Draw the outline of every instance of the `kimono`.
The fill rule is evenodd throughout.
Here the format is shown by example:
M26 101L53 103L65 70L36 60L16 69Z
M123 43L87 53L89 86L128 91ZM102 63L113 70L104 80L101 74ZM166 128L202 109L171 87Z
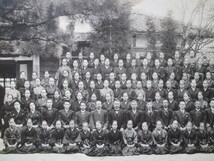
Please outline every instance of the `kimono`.
M43 120L47 121L48 125L49 126L53 125L53 123L54 125L57 118L57 110L52 108L53 109L47 109L42 112L42 120Z
M90 131L85 131L81 130L79 134L80 134L80 139L81 137L80 141L81 139L80 144L80 151L84 154L89 155L90 152L91 154L92 149L90 139L91 139L91 135ZM89 147L87 147L83 146L85 145Z
M168 152L167 145L167 140L168 136L166 131L163 129L162 128L159 132L156 128L152 133L154 145L155 145L154 150L155 153L158 154L166 154ZM157 144L161 145L166 144L162 147L156 146L159 145Z
M37 152L36 144L37 142L37 133L36 129L32 127L30 130L27 126L26 128L22 130L21 135L21 142L22 146L18 149L22 152L27 153ZM32 144L31 146L27 146L24 144Z
M74 153L79 152L79 147L78 145L81 140L79 132L79 130L75 128L73 129L70 128L66 130L65 133L63 140L63 143L65 147L65 152L68 153ZM73 146L69 144L73 144L75 143L77 144Z
M152 132L150 131L146 131L140 130L138 133L138 152L141 154L152 154L153 150L152 149L153 143ZM142 146L141 144L145 144L147 146Z
M123 143L122 136L122 132L117 129L116 131L115 131L111 129L108 134L109 148L109 154L112 155L121 155L122 153L122 141Z
M63 145L64 129L60 128L61 129L54 129L51 133L50 144L52 148L53 146L52 152L57 153L63 153L65 151Z
M48 86L46 87L47 97L49 98L53 98L54 96L54 92L59 89L54 85L55 86Z
M105 130L100 130L102 131L95 130L97 131L92 132L91 137L91 143L93 147L93 151L92 149L91 152L87 155L92 156L104 156L108 155L109 151L108 146L108 140L107 142L108 136L108 132ZM96 146L98 145L99 146L104 145L104 147L100 148Z
M21 124L24 125L25 121L26 112L25 114L24 110L21 109L19 112L15 110L11 113L11 117L13 117L15 121L16 124L21 125Z
M182 133L179 128L178 128L174 130L175 129L170 128L168 131L168 136L169 150L170 154L174 154L177 153L182 152L183 148L181 144L182 142ZM177 144L180 143L180 146L175 146L172 144Z
M31 98L27 99L24 97L23 97L21 101L22 105L21 108L26 112L31 109L29 109L29 104L32 102L36 103L35 102L35 100Z
M27 119L32 119L33 126L34 125L40 125L41 123L41 116L40 112L39 112L35 110L34 112L30 111L29 110L26 116L26 121L27 123Z
M188 154L192 154L196 152L197 139L197 135L196 131L192 129L193 130L189 131L185 130L183 133L183 139L185 147L184 151ZM194 145L193 147L189 147L188 144L194 144Z
M14 129L8 128L7 128L4 133L3 142L5 146L5 150L4 148L3 152L8 153L16 153L17 151L17 146L13 147L8 147L8 143L9 145L13 145L17 143L17 145L19 144L21 140L21 136L20 131L15 128Z
M38 133L38 151L41 152L46 152L44 153L50 152L52 151L52 147L50 146L50 142L51 132L47 129L42 129L42 127ZM43 144L47 146L45 146L41 145Z
M122 150L122 154L125 156L131 156L137 154L138 154L137 151L136 145L138 141L137 139L137 135L136 131L132 128L133 129L128 129L124 130L122 134L123 134L123 139L125 146ZM128 145L134 145L133 147L129 147Z
M212 152L212 147L208 145L207 147L203 147L203 145L205 145L209 144L209 134L206 130L202 131L200 129L197 133L198 144L198 148L199 152L202 152L207 153Z

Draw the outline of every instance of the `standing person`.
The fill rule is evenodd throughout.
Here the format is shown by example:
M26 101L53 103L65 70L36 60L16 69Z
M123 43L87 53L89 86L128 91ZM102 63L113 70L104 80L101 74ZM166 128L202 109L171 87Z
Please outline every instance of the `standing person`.
M23 71L20 72L20 77L17 81L16 84L17 90L23 89L24 88L24 84L27 79L26 77L26 73Z
M137 138L137 134L133 127L133 122L132 120L128 120L127 123L127 128L123 131L122 135L123 133L123 139L125 146L122 151L122 154L125 156L131 156L137 154L137 150L136 146L138 141Z
M9 127L5 130L4 135L3 142L5 146L5 149L3 149L3 152L8 153L16 153L18 148L18 144L19 144L21 140L21 136L20 131L16 129L14 118L11 118L9 121Z
M108 134L109 148L109 154L112 155L121 155L122 153L122 144L123 142L122 137L122 133L118 128L117 120L116 122L115 119L112 123L112 127Z
M153 144L152 132L150 131L149 131L147 122L143 122L142 125L142 131L141 129L138 133L138 152L141 154L152 154L153 150L152 148Z
M154 152L157 154L166 154L168 151L167 146L167 142L168 136L166 130L165 131L162 127L162 125L161 121L157 121L156 126L156 127L152 133L154 145L155 145Z

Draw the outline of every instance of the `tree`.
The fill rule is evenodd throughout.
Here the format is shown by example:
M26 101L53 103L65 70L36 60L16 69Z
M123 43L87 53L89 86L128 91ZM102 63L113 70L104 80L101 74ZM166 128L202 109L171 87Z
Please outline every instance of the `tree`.
M170 12L169 12L166 18L165 17L161 23L161 40L162 44L161 47L161 51L165 53L166 55L166 57L173 57L171 56L175 53L176 47L176 41L177 43L176 36L177 35L176 28L177 24L175 22L172 17L172 13Z
M147 46L148 50L152 52L154 54L156 54L156 45L157 41L156 34L156 29L155 24L152 18L150 17L149 16L146 20L146 24L147 30L146 30Z

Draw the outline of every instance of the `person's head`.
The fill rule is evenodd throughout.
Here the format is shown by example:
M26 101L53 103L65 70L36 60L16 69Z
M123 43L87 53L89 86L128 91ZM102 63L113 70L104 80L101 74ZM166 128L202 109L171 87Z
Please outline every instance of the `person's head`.
M13 97L10 93L7 97L7 102L11 102L10 103L13 101Z
M118 81L115 81L115 89L120 89L121 85L120 81L116 80Z
M47 129L48 127L47 121L43 120L42 123L42 129Z
M68 111L69 110L71 105L69 101L64 101L63 105L65 110Z
M117 99L115 99L114 102L114 108L115 110L119 110L120 108L120 101Z
M158 88L161 89L164 87L164 82L161 78L158 82Z
M13 129L14 127L15 129L15 122L14 118L10 118L9 121L9 127Z
M20 111L21 109L21 105L19 101L15 101L14 103L14 107L16 111Z
M173 80L171 81L175 80L175 73L173 71L170 75L170 80Z
M84 88L84 83L81 81L79 81L78 86L79 90L83 90Z
M119 57L118 53L115 53L113 57L114 61L118 61Z
M195 72L194 77L195 80L199 80L200 78L199 72Z
M99 72L97 75L97 79L98 81L102 81L102 76Z
M87 68L88 66L88 61L85 59L84 59L82 64L83 66L83 67Z
M45 71L44 74L44 78L49 78L50 74L49 75L49 71Z
M147 76L145 72L142 72L140 77L142 81L143 80L146 80L147 78Z
M129 53L127 54L126 55L126 61L130 61L131 59L131 54Z
M46 103L46 105L48 109L52 109L53 102L52 99L48 99Z
M16 87L16 83L13 81L11 81L10 85L11 89L15 89Z
M105 97L106 101L111 101L112 99L112 97L110 93L106 93Z
M36 81L36 86L40 86L41 84L41 82L39 78L36 78L35 83Z
M151 60L152 59L152 55L149 51L146 56L146 57L147 60Z
M94 53L92 52L90 52L89 56L90 60L93 60L95 57Z
M207 80L211 80L212 77L211 72L206 72L206 78Z
M99 59L95 59L94 61L94 65L97 66L99 65Z
M189 54L191 58L195 57L195 55L194 51L190 51L190 54Z
M96 108L97 110L101 110L102 106L102 102L100 101L96 101Z
M158 78L159 78L157 73L155 71L152 75L152 79L154 80L158 80Z
M175 59L179 59L180 58L180 54L179 51L175 51L174 57Z
M71 92L69 90L65 90L65 96L66 98L70 98L71 96Z
M137 74L136 73L132 73L131 76L131 80L136 81L137 79Z
M59 99L60 97L60 92L57 90L55 90L54 95L54 99Z
M168 98L169 100L173 100L174 99L174 95L172 91L171 90L168 94Z
M196 84L197 86L196 82L196 81L197 80L193 79L191 81L191 86L192 88L196 88Z
M72 59L72 55L71 52L66 52L65 56L68 60L71 59Z
M188 74L184 72L182 75L182 80L186 81L190 78L188 78Z
M64 89L65 88L68 88L68 81L66 80L64 80L62 85Z
M166 99L164 99L163 102L163 108L168 108L169 104L168 100Z
M56 129L59 129L57 130L61 129L62 125L61 121L59 120L57 120L55 125Z
M78 102L79 101L82 101L83 100L83 96L81 92L78 92L76 97L77 97Z
M205 129L205 123L204 122L200 122L199 127L200 131L204 131Z
M106 58L105 61L105 66L109 66L110 65L110 61L109 58Z
M65 59L62 59L62 66L66 66L67 64L67 59L63 58Z
M140 54L137 52L135 56L135 57L138 61L140 58Z
M201 66L203 65L203 59L201 58L199 58L197 62L198 65Z
M42 89L41 92L41 97L44 98L47 96L47 93L45 89Z
M79 65L77 60L74 60L73 62L73 66L74 68L78 68Z
M166 86L169 90L170 88L171 90L172 84L171 80L167 80L169 81L166 81Z
M31 111L35 111L36 107L35 103L33 102L32 101L29 105L29 107Z
M70 128L73 129L75 128L75 122L72 118L72 120L70 120L69 125Z
M20 74L20 79L26 79L26 73L23 71L21 71Z
M118 123L115 119L112 123L112 128L113 130L117 130L118 126Z
M141 81L137 81L136 87L138 88L136 89L141 89L142 88L142 84Z
M80 78L80 76L78 72L75 72L74 76L74 80L77 80L77 82Z
M127 127L128 129L132 129L133 127L133 121L132 120L128 120L127 123Z
M116 79L115 78L115 75L112 71L109 75L109 79L112 80Z
M137 108L137 101L136 100L132 100L131 102L131 106L132 110L136 110Z
M85 77L86 79L90 80L91 76L91 74L88 70L88 72L86 72Z
M85 111L86 107L86 103L85 102L81 102L80 107L81 111Z
M27 126L28 128L32 128L33 125L32 120L33 119L28 119L27 122Z
M198 101L195 101L194 105L195 103L195 108L199 110L200 108L201 110L201 106L200 101L196 100Z
M159 59L155 59L155 67L159 67L160 66L160 62Z
M92 79L90 82L90 87L91 89L95 89L95 83Z
M131 64L132 67L135 67L136 65L136 59L132 59Z
M103 62L105 61L105 57L102 53L100 56L100 61Z
M108 80L104 80L104 84L103 82L104 88L108 88L109 86L109 81Z
M145 57L145 59L143 59L143 65L145 68L148 64L148 61Z
M173 66L173 61L170 57L167 62L168 67L169 66Z
M89 128L88 123L89 122L83 122L82 125L82 130L84 131L88 131Z
M128 78L127 77L126 73L122 73L121 78L122 81L124 81Z
M184 89L185 85L184 80L180 80L179 85L180 89Z
M186 91L183 96L184 101L186 102L190 100L190 99L189 95Z
M159 58L161 59L165 59L163 58L165 57L163 52L160 52L159 54Z
M96 121L96 128L97 130L101 130L102 128L102 123L100 121Z
M179 104L180 111L181 110L185 110L186 106L186 103L183 101L182 100Z
M83 54L80 52L78 55L78 59L81 60L83 59Z
M94 92L91 96L91 101L95 102L97 99L97 97L95 93Z
M156 123L156 126L157 130L163 129L162 128L162 123L159 119Z
M33 71L35 72L32 72L32 78L34 81L37 77L38 79L38 75L37 72Z
M148 110L152 110L153 105L152 101L148 101L146 105L146 106Z
M159 92L156 92L155 95L155 99L156 101L160 101L161 100L161 96Z
M30 98L31 95L30 90L26 90L24 94L25 96L25 98Z
M192 130L192 122L188 121L190 122L187 122L186 127L187 130L190 131Z
M199 91L197 97L198 95L198 100L203 100L204 96L203 98L203 92L201 91Z
M122 59L119 59L118 64L119 67L123 67L124 63Z
M147 80L147 81L146 85L147 89L151 89L152 88L152 84L151 80Z
M25 81L24 84L25 89L29 89L30 87L30 82L29 81Z
M203 88L207 89L208 87L208 82L209 81L205 80L203 82Z
M190 59L186 58L184 60L184 65L187 66L189 65L189 60Z
M210 102L210 107L213 111L214 109L214 102L213 98Z
M177 129L178 127L178 122L179 121L175 120L171 123L173 124L171 125L173 129Z
M142 130L144 131L148 131L148 126L147 122L143 122L142 125Z
M144 95L140 92L137 96L137 100L142 101L144 100Z
M126 93L123 93L123 97L122 97L124 101L128 101L129 98L128 93L124 92Z
M131 80L127 80L126 82L126 86L129 90L132 86L132 84Z
M68 78L69 76L69 74L67 70L64 70L62 74L64 78Z

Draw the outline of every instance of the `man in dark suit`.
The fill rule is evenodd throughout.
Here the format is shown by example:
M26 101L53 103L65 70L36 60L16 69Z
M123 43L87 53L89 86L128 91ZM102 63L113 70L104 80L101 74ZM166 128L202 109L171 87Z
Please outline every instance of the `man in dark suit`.
M109 128L112 124L114 120L115 121L116 119L118 126L118 130L119 128L122 132L125 128L126 124L125 116L125 112L121 109L120 108L120 102L117 98L114 102L114 110L113 108L110 112L109 110L108 116L109 124Z
M91 111L90 122L90 126L92 130L95 130L96 128L96 122L99 121L100 121L103 126L103 129L107 129L108 127L108 113L107 111L102 109L102 103L101 101L97 101L96 104L96 110L92 112Z

